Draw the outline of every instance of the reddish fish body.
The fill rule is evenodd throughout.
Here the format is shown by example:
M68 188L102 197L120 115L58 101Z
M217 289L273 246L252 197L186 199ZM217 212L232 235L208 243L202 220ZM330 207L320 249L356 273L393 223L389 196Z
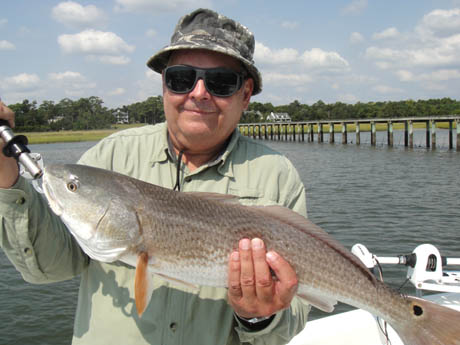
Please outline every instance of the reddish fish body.
M137 267L136 278L136 302L141 315L149 299L148 284L152 272L167 278L190 285L226 286L228 257L240 239L259 237L265 242L266 247L279 253L295 268L299 282L298 295L323 310L331 311L337 300L369 311L389 322L407 345L437 345L460 344L460 313L423 300L401 295L377 280L357 258L320 228L307 219L288 209L278 206L257 207L241 205L229 196L205 193L179 193L112 172L80 165L56 165L46 167L44 175L44 190L51 207L62 219L87 254L94 259L108 262L120 260Z

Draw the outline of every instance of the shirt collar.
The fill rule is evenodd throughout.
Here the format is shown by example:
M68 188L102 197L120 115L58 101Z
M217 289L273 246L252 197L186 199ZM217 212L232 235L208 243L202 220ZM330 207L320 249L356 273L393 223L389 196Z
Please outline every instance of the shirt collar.
M240 133L238 129L235 129L230 138L226 147L217 158L196 170L198 172L210 167L218 165L217 170L223 176L233 177L233 170L229 157L230 155L237 145L238 141L240 137ZM151 160L152 164L159 162L164 162L170 159L174 162L177 162L177 157L170 141L168 131L167 124L165 121L161 134L160 145L154 150L154 154Z

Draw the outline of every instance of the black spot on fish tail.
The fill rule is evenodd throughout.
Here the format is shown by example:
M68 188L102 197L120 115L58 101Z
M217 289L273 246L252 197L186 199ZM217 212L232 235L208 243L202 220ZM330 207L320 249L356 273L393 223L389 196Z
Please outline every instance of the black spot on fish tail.
M423 308L421 306L417 305L413 305L413 309L414 315L419 316L421 316L423 313Z

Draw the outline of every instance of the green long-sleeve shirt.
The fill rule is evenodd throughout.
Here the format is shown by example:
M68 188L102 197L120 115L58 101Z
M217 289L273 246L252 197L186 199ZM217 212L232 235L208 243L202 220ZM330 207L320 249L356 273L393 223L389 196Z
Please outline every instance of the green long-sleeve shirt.
M290 308L277 314L271 323L261 331L252 332L235 320L233 311L227 302L227 290L222 288L201 287L198 291L154 277L154 290L151 301L142 317L138 318L134 302L134 268L120 262L104 263L89 259L79 247L58 217L51 212L45 200L21 177L13 188L0 190L0 244L8 257L26 280L33 283L44 283L67 279L81 274L81 282L75 319L73 344L197 344L201 345L232 344L285 344L304 327L310 308L295 297ZM208 191L237 195L243 203L259 205L280 204L306 215L305 190L295 169L285 157L261 144L245 138L235 131L225 151L215 160L191 172L183 165L179 181L182 191ZM103 140L83 155L79 163L117 171L148 182L170 188L176 184L177 161L168 144L166 124L121 131Z

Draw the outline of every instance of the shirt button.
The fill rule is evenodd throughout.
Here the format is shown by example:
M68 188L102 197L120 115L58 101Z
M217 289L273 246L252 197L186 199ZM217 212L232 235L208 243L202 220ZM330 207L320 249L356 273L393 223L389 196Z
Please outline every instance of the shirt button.
M177 324L174 322L172 322L169 326L172 332L175 332L177 329Z
M185 180L185 182L189 182L193 179L190 177L186 177Z
M26 198L22 197L16 200L16 204L21 205L23 205L25 203L25 199Z
M26 247L25 249L24 247L24 253L28 256L32 255L32 251L31 248Z

